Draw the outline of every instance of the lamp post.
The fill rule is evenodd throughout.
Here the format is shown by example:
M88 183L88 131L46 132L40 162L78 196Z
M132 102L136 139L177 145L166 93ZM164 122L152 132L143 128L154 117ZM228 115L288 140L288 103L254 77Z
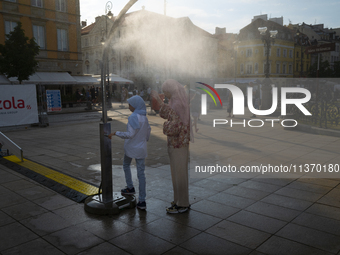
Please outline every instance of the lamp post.
M262 92L261 109L269 109L271 106L271 92L272 88L271 85L271 81L269 77L270 76L269 63L269 55L272 43L273 44L274 44L276 35L277 35L278 31L276 30L267 31L267 27L259 27L258 29L262 38L264 45L266 53L266 63L264 72L265 76L265 77L262 88L261 87Z
M237 57L238 45L239 41L234 41L233 44L234 48L233 46L234 50L233 48L233 57L232 55L231 59L234 60L234 82L236 86L236 81L237 65Z
M113 5L111 1L108 1L105 6L105 40L103 36L100 43L104 46L106 42L109 44L109 42L107 38L107 18L112 19L113 15L111 11ZM108 93L108 97L109 101L108 108L112 108L111 100L111 96L110 81L109 66L108 55L106 55L104 61L105 61L105 65L104 80L105 80L105 82L107 77ZM103 99L106 98L106 91L102 90L103 94ZM103 101L105 100L102 100L103 104L103 113L104 111L104 107L106 107L106 102ZM105 83L104 81L104 86L106 89ZM105 102L105 106L104 104Z
M303 54L302 56L303 52L303 45L302 40L303 38L299 30L299 28L296 33L296 34L298 38L297 38L298 40L297 41L300 45L300 50L301 48L300 55L301 60L300 65L300 78L302 78L303 74Z
M101 75L101 85L103 96L102 121L104 122L100 124L100 144L101 166L101 182L102 192L103 193L88 197L85 201L85 211L95 214L118 214L120 209L127 207L132 208L136 206L136 200L134 196L128 196L124 197L118 193L113 193L112 172L112 159L111 140L107 137L111 132L111 124L107 122L107 116L105 104L106 95L105 90L105 72L107 72L107 56L109 52L108 42L110 41L118 28L123 17L133 4L139 0L130 0L121 11L115 20L108 35L109 35L106 39L106 43L103 48L102 66ZM112 9L112 2L111 5L107 5L106 11ZM110 6L110 9L107 7Z

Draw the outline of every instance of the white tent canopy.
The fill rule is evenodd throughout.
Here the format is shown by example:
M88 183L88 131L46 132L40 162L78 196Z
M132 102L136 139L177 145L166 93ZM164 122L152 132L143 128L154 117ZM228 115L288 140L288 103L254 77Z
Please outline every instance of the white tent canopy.
M9 80L3 75L0 75L0 85L6 85L10 84Z
M22 84L32 84L55 85L83 85L98 84L98 83L97 79L96 79L91 76L71 76L69 73L65 72L37 72L30 76L28 80L26 80L22 81ZM3 81L2 77L0 77L0 84L19 84L19 82L16 77L12 77L7 80L4 76L4 78L8 81Z
M126 79L114 74L111 74L109 75L110 83L123 84L133 84L134 82L130 80ZM93 77L97 79L100 83L101 79L101 76L99 75L93 75Z

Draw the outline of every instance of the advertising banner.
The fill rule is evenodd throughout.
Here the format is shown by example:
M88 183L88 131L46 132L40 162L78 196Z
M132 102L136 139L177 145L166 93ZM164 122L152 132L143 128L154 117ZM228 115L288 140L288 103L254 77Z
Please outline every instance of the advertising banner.
M39 122L38 116L38 112L36 92L36 85L0 85L0 127L5 126L10 126L30 124Z

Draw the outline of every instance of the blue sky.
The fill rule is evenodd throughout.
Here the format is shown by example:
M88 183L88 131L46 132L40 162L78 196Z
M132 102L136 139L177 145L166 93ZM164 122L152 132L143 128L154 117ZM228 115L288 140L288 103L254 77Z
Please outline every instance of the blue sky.
M314 0L306 1L288 0L284 1L280 0L206 0L167 0L167 15L173 17L189 17L194 24L211 33L215 33L215 27L226 27L227 33L238 33L240 29L249 24L254 16L262 14L268 14L268 18L279 17L283 16L285 26L290 22L294 24L304 22L308 24L318 24L322 23L329 28L340 28L340 22L339 16L340 6L340 1L328 0L318 1ZM80 0L81 20L87 20L88 24L94 23L96 16L105 14L105 6L108 1L104 0ZM164 0L138 0L131 8L128 12L139 10L144 6L146 10L162 14L164 14ZM123 8L129 0L113 0L113 6L112 11L116 16Z

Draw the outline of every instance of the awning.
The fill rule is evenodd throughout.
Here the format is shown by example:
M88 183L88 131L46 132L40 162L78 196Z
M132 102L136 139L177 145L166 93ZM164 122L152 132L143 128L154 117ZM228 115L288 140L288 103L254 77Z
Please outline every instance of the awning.
M77 82L77 84L82 85L101 84L99 83L101 82L97 80L99 79L94 78L91 76L72 76Z
M110 79L110 83L123 84L133 84L134 82L130 80L126 79L114 74L110 74L109 79ZM97 79L100 83L101 81L101 76L99 75L93 75L93 77Z
M89 75L79 76L71 76L69 73L65 72L37 72L35 73L29 77L29 80L26 80L22 81L22 84L33 84L54 85L84 85L99 84L98 80ZM12 77L7 80L6 84L19 84L19 82L16 77ZM2 83L1 76L0 77L0 84L3 84Z
M236 78L236 83L250 83L250 82L254 83L258 80L257 79L251 78L246 78L240 79ZM232 80L229 80L223 83L235 83L235 79L230 79Z
M37 72L35 73L29 77L29 80L26 80L22 81L22 84L34 84L55 85L67 85L76 84L77 82L69 73L65 72ZM8 79L13 83L19 83L16 76Z
M10 81L5 77L7 76L1 75L0 76L0 85L10 85Z

